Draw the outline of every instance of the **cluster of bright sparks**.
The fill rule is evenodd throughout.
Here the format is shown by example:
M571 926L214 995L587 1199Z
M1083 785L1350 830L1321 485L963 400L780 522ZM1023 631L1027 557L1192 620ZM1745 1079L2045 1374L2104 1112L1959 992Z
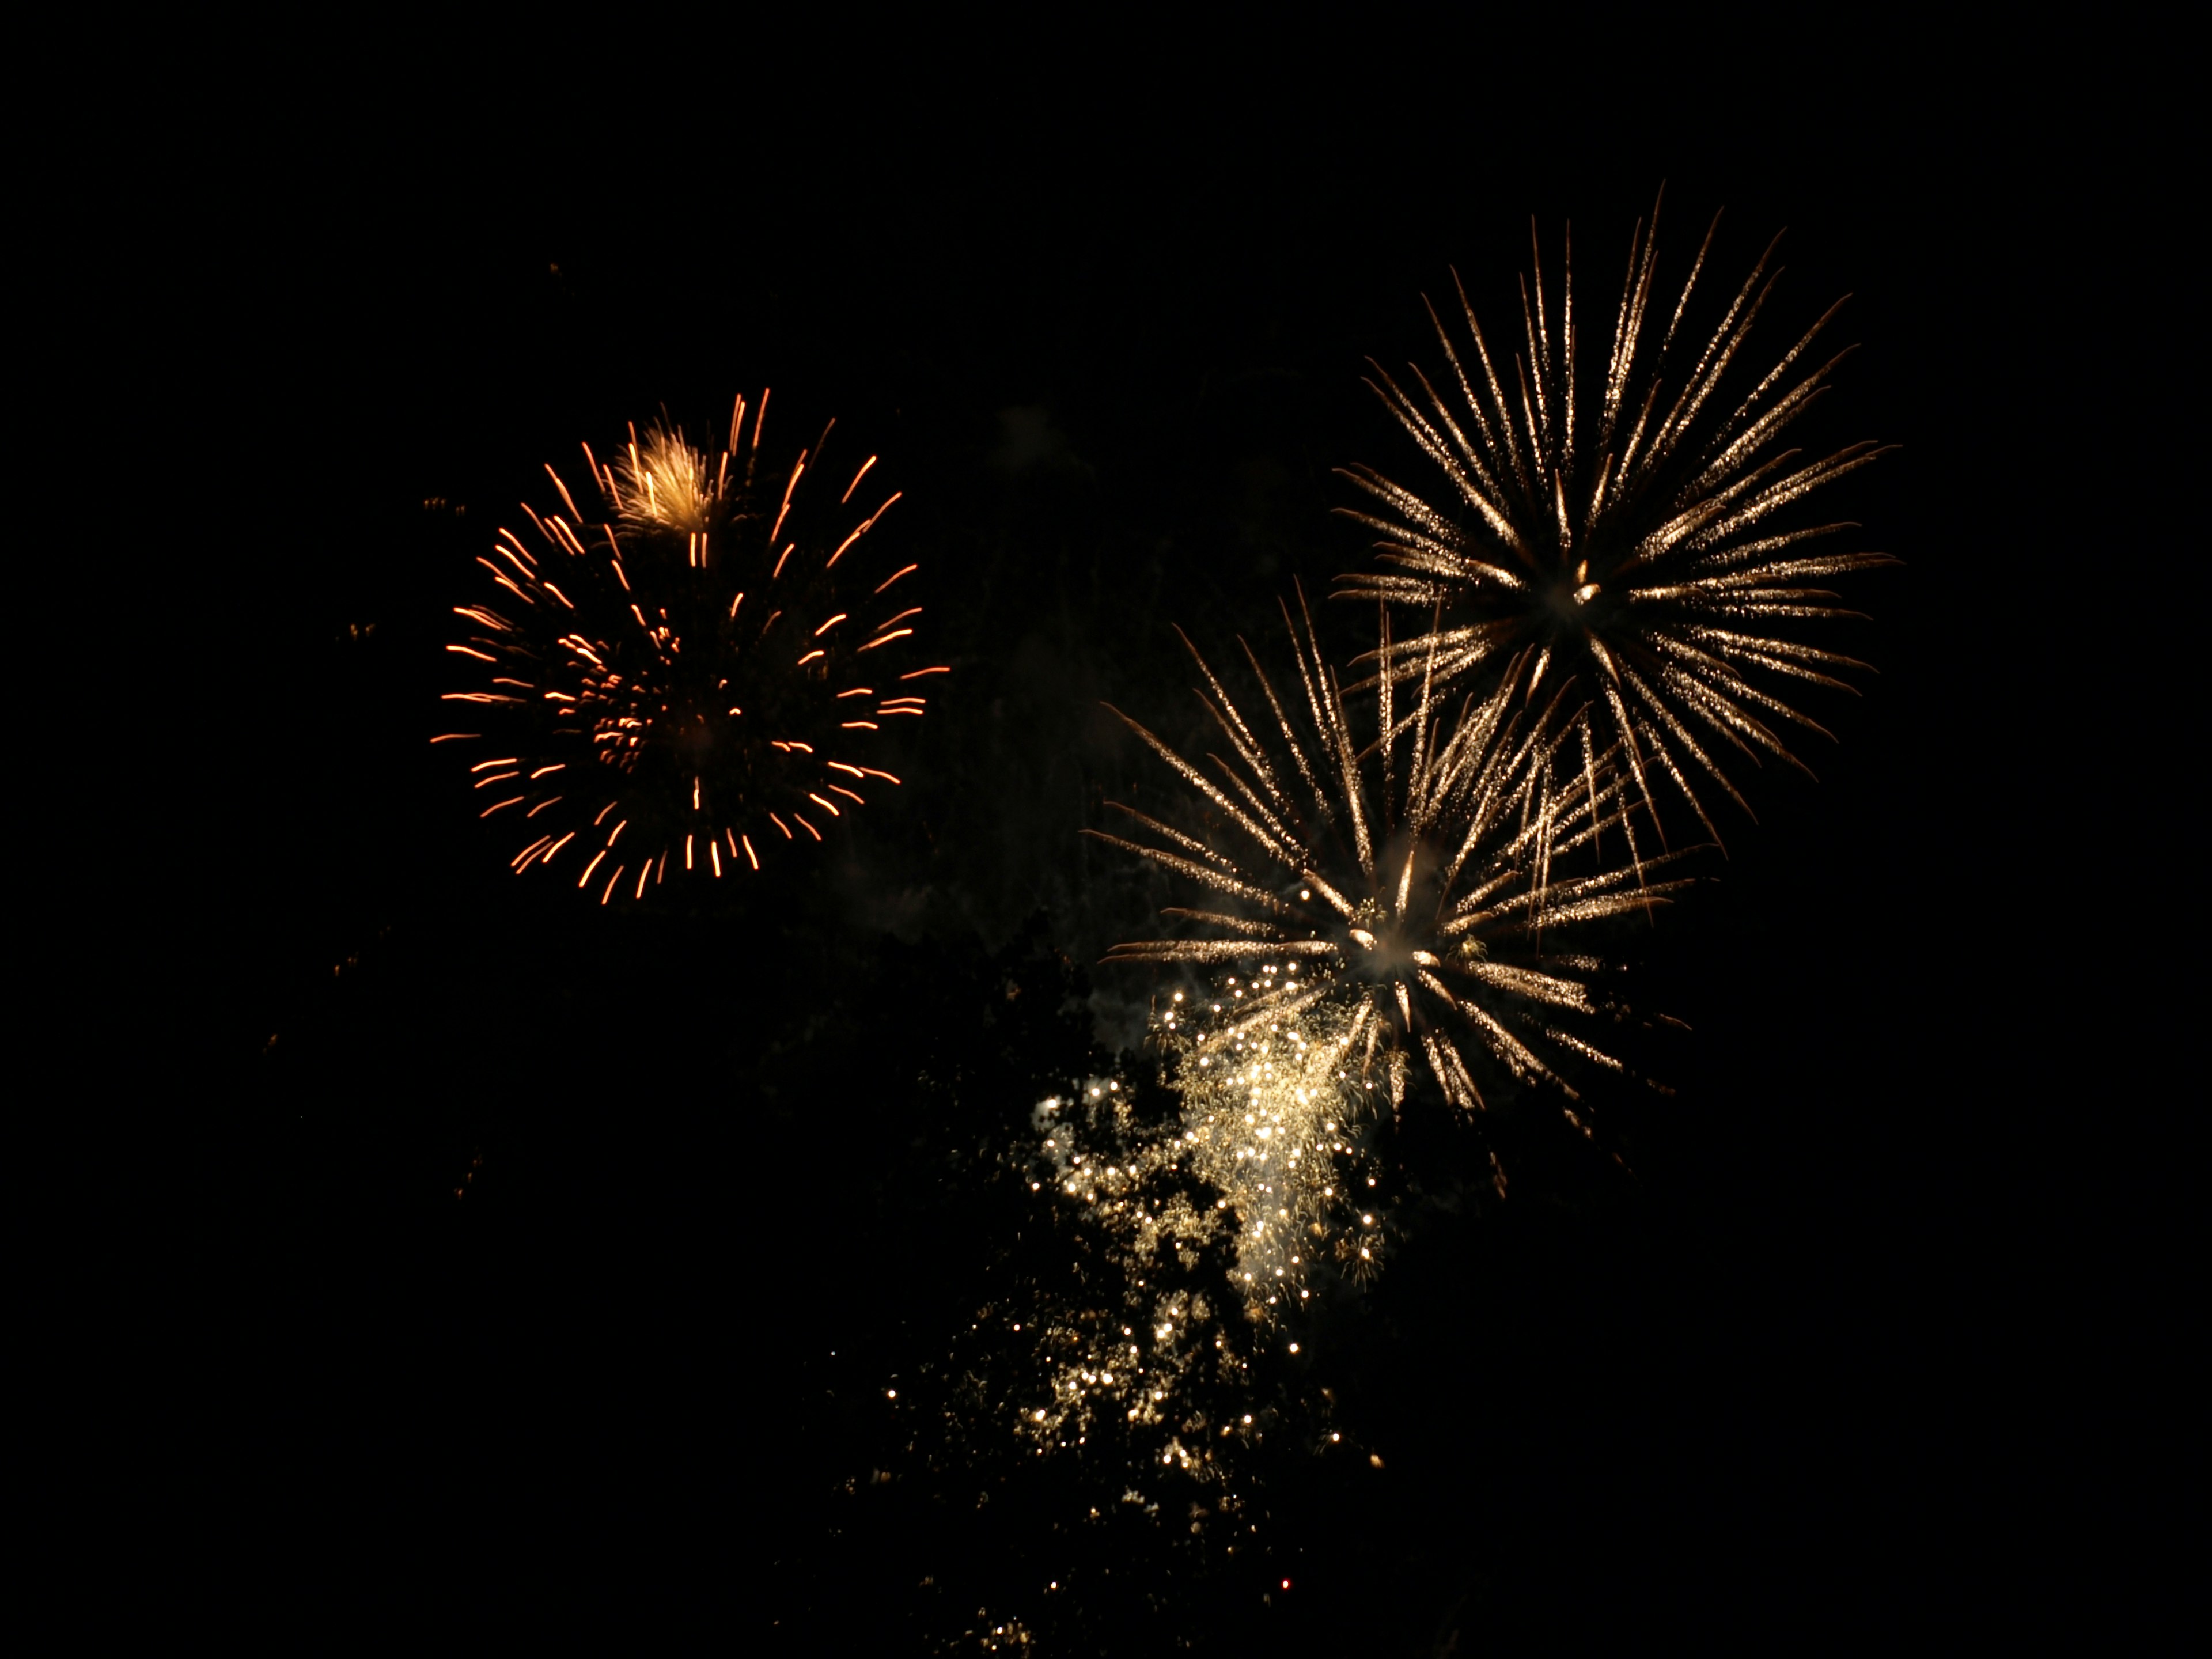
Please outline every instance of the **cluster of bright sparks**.
M1442 501L1361 466L1346 473L1378 501L1382 513L1351 514L1380 532L1381 571L1345 576L1340 596L1419 607L1431 625L1379 649L1383 678L1453 680L1530 654L1529 684L1571 674L1656 825L1656 782L1669 781L1712 835L1699 790L1711 783L1749 810L1721 763L1729 752L1800 766L1772 722L1822 730L1779 695L1794 682L1850 690L1838 675L1865 665L1790 636L1804 623L1850 616L1824 584L1839 575L1896 562L1880 552L1820 552L1812 544L1854 527L1839 522L1774 529L1776 514L1881 453L1865 441L1811 459L1779 445L1789 427L1820 396L1843 353L1814 364L1806 355L1838 308L1832 307L1761 378L1735 392L1747 339L1776 281L1771 244L1708 337L1689 336L1681 326L1712 242L1711 228L1663 327L1655 298L1656 207L1649 230L1638 222L1602 371L1594 385L1579 345L1570 238L1556 294L1547 289L1540 248L1522 293L1526 345L1504 382L1463 288L1460 291L1474 373L1433 307L1429 310L1458 398L1447 398L1415 367L1413 394L1377 366L1374 390L1447 481Z
M870 488L878 458L864 460L830 504L820 440L783 471L759 466L767 393L750 419L740 398L719 453L693 447L679 430L654 426L606 465L583 446L593 512L586 514L559 472L545 469L559 501L543 514L523 503L533 535L502 529L483 564L497 593L455 611L471 630L447 651L482 667L479 684L444 698L481 719L485 731L443 732L432 742L481 744L489 752L469 766L472 787L488 798L479 816L515 824L514 870L560 873L600 902L641 900L674 875L720 879L819 842L833 822L898 778L866 761L870 737L926 709L925 687L945 665L908 666L898 659L919 626L909 580L918 567L866 570L869 533L900 495Z
M1109 961L1209 965L1269 963L1279 968L1234 990L1235 1013L1208 1042L1234 1048L1296 1029L1326 1004L1344 1012L1326 1037L1364 1091L1382 1079L1395 1113L1419 1063L1454 1107L1486 1111L1481 1069L1556 1090L1567 1121L1589 1136L1568 1070L1583 1065L1621 1073L1622 1062L1575 1028L1608 1011L1593 986L1609 966L1602 957L1563 945L1588 923L1650 910L1684 883L1653 879L1673 855L1638 848L1638 810L1615 745L1595 746L1587 718L1560 714L1567 687L1540 705L1528 655L1515 660L1487 697L1464 697L1447 719L1433 672L1423 672L1413 706L1400 716L1389 679L1380 682L1371 726L1358 733L1335 673L1322 659L1310 614L1302 632L1285 611L1297 662L1296 716L1247 646L1244 654L1271 720L1249 720L1194 647L1204 707L1233 758L1212 754L1210 775L1126 715L1121 717L1194 793L1218 827L1210 841L1115 802L1145 839L1099 836L1210 890L1218 908L1166 910L1198 934L1117 945ZM1505 1174L1492 1158L1492 1178L1503 1194Z
M1193 1170L1217 1191L1237 1222L1236 1279L1249 1317L1273 1324L1311 1301L1320 1279L1334 1273L1364 1283L1380 1267L1382 1241L1371 1194L1377 1182L1360 1134L1374 1111L1374 1083L1358 1075L1355 1050L1360 1003L1346 996L1306 1003L1297 1015L1253 1025L1237 1012L1245 998L1272 1004L1297 989L1298 967L1267 963L1245 984L1231 975L1203 1005L1176 992L1159 1028L1183 1105L1182 1145Z
M1381 1265L1382 1242L1373 1194L1378 1176L1361 1130L1372 1122L1374 1091L1353 1071L1353 1006L1342 999L1308 1006L1302 1016L1253 1030L1238 1015L1245 995L1267 996L1297 969L1270 963L1248 988L1230 976L1206 1004L1174 998L1152 1028L1180 1107L1164 1124L1140 1123L1118 1079L1100 1079L1041 1103L1033 1116L1040 1175L1103 1246L1091 1289L1100 1305L1030 1316L1022 1344L1032 1367L1000 1407L1040 1453L1082 1449L1106 1437L1132 1444L1132 1470L1179 1474L1209 1490L1193 1519L1233 1515L1240 1504L1226 1443L1257 1443L1277 1419L1253 1399L1251 1368L1259 1341L1281 1341L1296 1355L1311 1300L1334 1279L1364 1282ZM1206 1260L1227 1256L1227 1284L1192 1277Z
M1085 1211L1084 1219L1105 1235L1109 1307L1077 1310L1032 1328L1038 1373L1033 1387L1012 1401L1016 1428L1044 1449L1085 1446L1109 1415L1141 1433L1155 1431L1158 1464L1203 1477L1210 1462L1202 1420L1187 1419L1183 1400L1194 1370L1206 1365L1241 1370L1247 1363L1220 1322L1218 1297L1175 1283L1167 1259L1179 1256L1187 1267L1229 1223L1218 1211L1193 1205L1189 1183L1172 1180L1187 1150L1177 1139L1149 1133L1135 1123L1117 1081L1091 1082L1074 1099L1050 1098L1038 1105L1034 1117L1041 1152L1058 1191Z
M1025 1345L1033 1368L1002 1407L1040 1452L1080 1449L1105 1437L1132 1443L1132 1472L1175 1473L1213 1490L1194 1516L1233 1514L1239 1504L1224 1442L1256 1443L1275 1421L1251 1396L1255 1335L1286 1333L1336 1242L1325 1224L1308 1243L1302 1230L1351 1206L1363 1153L1352 1129L1357 1103L1338 1082L1328 1091L1344 1105L1324 1130L1319 1087L1302 1090L1293 1082L1322 1051L1278 1066L1255 1042L1237 1085L1234 1114L1211 1077L1194 1085L1180 1113L1164 1125L1139 1124L1117 1079L1092 1081L1071 1097L1049 1097L1035 1112L1041 1175L1104 1246L1092 1291L1102 1306L1069 1308L1030 1323ZM1164 1019L1158 1029L1178 1067L1197 1068L1196 1044ZM1234 1267L1225 1284L1208 1285L1191 1273L1226 1243ZM1368 1261L1379 1258L1379 1241L1369 1240Z

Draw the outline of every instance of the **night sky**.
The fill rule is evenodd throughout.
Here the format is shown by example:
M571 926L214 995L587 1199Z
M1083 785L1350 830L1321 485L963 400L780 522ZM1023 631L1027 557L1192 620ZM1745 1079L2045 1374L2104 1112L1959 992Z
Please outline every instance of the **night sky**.
M470 1622L617 1621L647 1646L783 1643L793 1651L979 1651L972 1632L1018 1616L1042 1651L1441 1652L1684 1639L1778 1647L2087 1609L2110 1630L2147 1613L2111 1564L2137 1549L2136 1425L2112 1426L2171 1293L2138 1263L2167 1249L2148 1060L2088 1062L2084 1037L2123 1001L2080 915L2142 903L2145 842L2094 817L2096 737L2148 696L2127 652L2075 647L2076 568L2150 532L2107 497L2129 436L2103 325L2114 247L2159 240L2113 192L2148 135L2079 149L2012 72L1862 46L1829 73L1586 76L1475 97L1413 36L1316 57L1214 54L1178 70L893 78L711 73L531 93L526 74L414 64L210 115L197 148L153 161L143 218L173 282L142 302L181 399L144 416L188 457L171 508L194 556L208 705L176 769L193 881L146 901L190 1075L160 1138L183 1222L136 1273L148 1343L181 1378L150 1413L181 1496L150 1526L187 1532L210 1493L238 1516L240 1605ZM1153 981L1097 958L1146 928L1164 890L1078 832L1161 775L1101 701L1181 737L1198 713L1172 623L1222 647L1369 556L1340 465L1422 468L1361 380L1365 358L1435 360L1420 301L1461 274L1494 335L1505 332L1534 214L1550 253L1571 218L1581 283L1609 318L1631 228L1664 180L1668 291L1717 209L1717 276L1732 283L1787 226L1762 362L1845 292L1835 339L1860 343L1801 441L1902 446L1828 495L1904 568L1850 580L1865 696L1812 695L1814 784L1770 768L1695 892L1632 945L1638 994L1688 1024L1647 1056L1678 1093L1615 1119L1634 1175L1528 1127L1512 1200L1472 1201L1467 1137L1427 1130L1394 1151L1406 1241L1372 1296L1317 1333L1310 1370L1364 1455L1272 1467L1262 1549L1229 1566L1178 1553L1169 1528L1084 1528L1082 1484L987 1450L951 1472L882 1397L944 1357L993 1283L1054 1270L1056 1245L994 1177L1037 1100L1136 1042ZM708 904L599 913L561 884L516 882L434 750L450 606L478 598L475 554L567 458L662 410L696 431L766 384L787 445L835 417L848 457L878 452L906 498L880 533L924 568L929 659L956 665L893 768L909 781L782 881Z

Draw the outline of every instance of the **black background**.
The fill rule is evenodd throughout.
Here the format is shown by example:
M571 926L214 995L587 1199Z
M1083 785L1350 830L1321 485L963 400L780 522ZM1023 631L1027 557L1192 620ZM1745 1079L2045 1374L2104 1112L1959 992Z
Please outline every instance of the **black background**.
M116 952L160 986L154 1092L101 1117L112 1158L152 1168L71 1235L114 1259L125 1364L89 1369L149 1448L91 1534L174 1563L208 1605L252 1620L609 1619L696 1645L775 1637L802 1650L919 1650L966 1627L920 1578L975 1584L1065 1648L1421 1651L1690 1637L1796 1645L1838 1632L2150 1618L2167 1566L2160 1491L2174 1099L2151 1059L2171 994L2133 938L2172 836L2121 738L2156 704L2142 597L2100 598L2160 536L2146 501L2173 437L2132 391L2172 234L2135 193L2163 161L2153 106L2108 119L2105 71L1884 36L1792 52L1617 42L1602 71L1556 52L1382 30L1329 52L1102 42L1079 51L879 45L867 69L609 25L596 51L459 66L426 44L177 110L131 179L128 267L85 280L145 338L158 393L134 420L161 501L171 653L125 677L125 701L165 700L169 838ZM1335 465L1417 470L1360 380L1364 359L1433 358L1418 301L1459 272L1502 332L1534 214L1550 253L1571 216L1585 295L1610 297L1632 225L1666 180L1665 273L1724 205L1717 274L1734 278L1786 224L1778 341L1847 291L1841 337L1863 342L1808 439L1902 445L1832 502L1905 567L1859 582L1868 695L1820 708L1842 742L1808 751L1820 782L1766 775L1712 880L1648 945L1644 969L1693 1033L1665 1058L1677 1099L1635 1121L1636 1181L1566 1168L1499 1215L1428 1229L1328 1364L1387 1468L1368 1486L1308 1483L1270 1533L1285 1573L1157 1578L1168 1610L1118 1595L1095 1550L1071 1614L919 1501L889 1526L839 1507L886 1430L861 1406L961 1319L994 1240L970 1203L978 1149L1012 1139L1036 1095L1134 1036L1150 986L1087 968L1159 895L1076 834L1146 770L1099 700L1178 732L1190 699L1170 623L1222 644L1365 556ZM507 878L430 749L444 623L477 548L553 459L660 408L697 427L766 383L787 442L821 426L887 457L949 682L905 756L910 783L787 889L697 914L602 917ZM1063 1019L1005 1012L1014 981L1066 999Z

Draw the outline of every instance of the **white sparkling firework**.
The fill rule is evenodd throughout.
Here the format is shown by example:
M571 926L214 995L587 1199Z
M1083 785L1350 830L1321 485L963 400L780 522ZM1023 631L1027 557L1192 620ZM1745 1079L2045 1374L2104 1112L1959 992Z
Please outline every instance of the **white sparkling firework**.
M1291 624L1298 679L1286 704L1247 646L1245 654L1272 720L1249 720L1193 647L1206 689L1199 696L1234 759L1215 755L1211 776L1125 714L1121 718L1194 793L1215 828L1196 836L1116 802L1145 841L1090 832L1211 891L1225 908L1166 910L1204 935L1120 944L1108 960L1192 965L1274 964L1282 969L1233 987L1220 1001L1226 1019L1208 1042L1249 1042L1295 1025L1324 1001L1346 1008L1346 1070L1365 1088L1382 1078L1395 1111L1420 1062L1450 1104L1477 1113L1487 1108L1477 1073L1486 1068L1556 1090L1569 1122L1589 1136L1568 1070L1578 1065L1622 1072L1622 1063L1575 1029L1601 1011L1591 983L1608 964L1565 944L1589 923L1650 910L1684 883L1650 879L1673 857L1638 852L1632 801L1616 747L1595 747L1587 717L1559 718L1563 686L1547 708L1528 701L1536 682L1525 653L1486 698L1465 698L1447 721L1432 672L1423 672L1413 708L1399 718L1389 680L1379 685L1373 739L1362 742L1306 617L1304 635Z
M1866 665L1791 636L1809 622L1853 616L1823 584L1833 577L1897 562L1883 553L1814 551L1809 544L1855 527L1840 522L1776 529L1776 514L1882 453L1862 441L1812 460L1779 445L1785 430L1820 394L1843 353L1810 367L1804 356L1837 309L1832 307L1762 378L1737 395L1723 392L1773 286L1771 245L1708 337L1696 341L1680 325L1713 240L1710 229L1663 329L1654 314L1656 208L1650 235L1638 222L1601 374L1593 385L1578 345L1570 239L1556 295L1547 290L1540 252L1522 297L1526 353L1516 353L1508 389L1462 289L1459 293L1475 371L1431 307L1456 400L1412 368L1416 396L1377 367L1374 390L1447 482L1442 501L1361 466L1346 471L1382 508L1349 515L1380 532L1381 571L1344 576L1340 597L1435 608L1431 628L1384 647L1381 672L1402 682L1432 672L1441 683L1532 653L1531 685L1572 674L1656 823L1655 781L1669 780L1712 834L1698 789L1711 782L1749 810L1720 763L1729 750L1756 764L1763 756L1803 769L1769 721L1823 730L1777 693L1794 681L1850 690L1838 674Z

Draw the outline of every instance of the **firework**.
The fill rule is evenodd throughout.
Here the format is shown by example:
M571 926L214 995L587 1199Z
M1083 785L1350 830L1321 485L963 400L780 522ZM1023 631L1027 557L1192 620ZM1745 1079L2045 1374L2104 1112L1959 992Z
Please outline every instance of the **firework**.
M1537 706L1531 653L1517 656L1486 698L1465 697L1448 725L1437 700L1433 646L1411 711L1395 718L1392 681L1380 680L1372 742L1356 738L1339 679L1322 662L1310 614L1291 626L1304 717L1295 719L1248 646L1243 650L1272 720L1249 721L1194 647L1190 648L1208 690L1198 695L1235 759L1214 757L1219 784L1126 714L1120 716L1200 797L1218 829L1209 841L1115 802L1147 841L1087 831L1207 889L1230 908L1164 911L1203 935L1120 944L1109 961L1263 967L1243 985L1227 980L1222 1021L1197 1044L1200 1061L1249 1070L1248 1049L1332 1004L1343 1009L1343 1068L1367 1091L1382 1079L1395 1113L1418 1055L1451 1104L1484 1110L1479 1069L1556 1088L1567 1119L1587 1137L1577 1091L1562 1069L1583 1064L1622 1072L1622 1063L1571 1028L1603 1011L1591 985L1607 963L1559 946L1584 924L1651 908L1684 883L1651 879L1675 854L1639 853L1619 746L1595 747L1586 715L1561 714L1570 688L1557 683L1551 703Z
M445 696L484 728L433 738L463 744L483 817L513 826L516 871L546 870L599 902L638 901L671 878L757 872L780 855L818 843L836 820L898 778L866 761L870 740L899 719L921 716L931 677L949 671L902 656L919 625L910 565L871 559L869 534L900 495L881 489L872 455L849 477L826 475L820 441L783 471L760 465L767 393L750 422L741 398L720 452L694 448L678 430L653 426L607 464L583 446L589 487L579 495L553 467L545 512L523 505L532 534L502 529L483 565L496 590L483 602L455 608L471 631L447 650L480 667L478 685Z
M1455 404L1413 367L1418 398L1377 367L1372 389L1448 480L1446 505L1360 466L1345 473L1382 503L1382 514L1349 514L1380 533L1379 560L1393 570L1345 576L1341 596L1438 608L1432 627L1383 648L1378 672L1402 681L1431 672L1443 682L1532 651L1531 690L1555 674L1577 674L1656 823L1652 774L1668 779L1712 834L1698 790L1710 782L1750 810L1719 763L1727 750L1757 764L1763 755L1804 769L1769 721L1826 732L1779 695L1793 682L1850 690L1839 675L1866 665L1792 637L1808 621L1848 617L1826 580L1896 561L1879 552L1820 552L1814 544L1856 526L1838 522L1776 529L1776 514L1882 453L1873 442L1854 443L1814 460L1778 446L1791 423L1820 396L1843 352L1813 367L1807 355L1842 302L1837 302L1743 395L1723 392L1778 276L1770 245L1710 335L1698 342L1681 327L1713 239L1710 228L1663 330L1655 328L1656 206L1649 232L1638 222L1601 380L1591 386L1578 351L1569 236L1556 295L1547 290L1540 248L1522 290L1526 352L1515 354L1511 394L1502 382L1463 287L1459 291L1475 374L1431 306L1429 313L1459 395Z

